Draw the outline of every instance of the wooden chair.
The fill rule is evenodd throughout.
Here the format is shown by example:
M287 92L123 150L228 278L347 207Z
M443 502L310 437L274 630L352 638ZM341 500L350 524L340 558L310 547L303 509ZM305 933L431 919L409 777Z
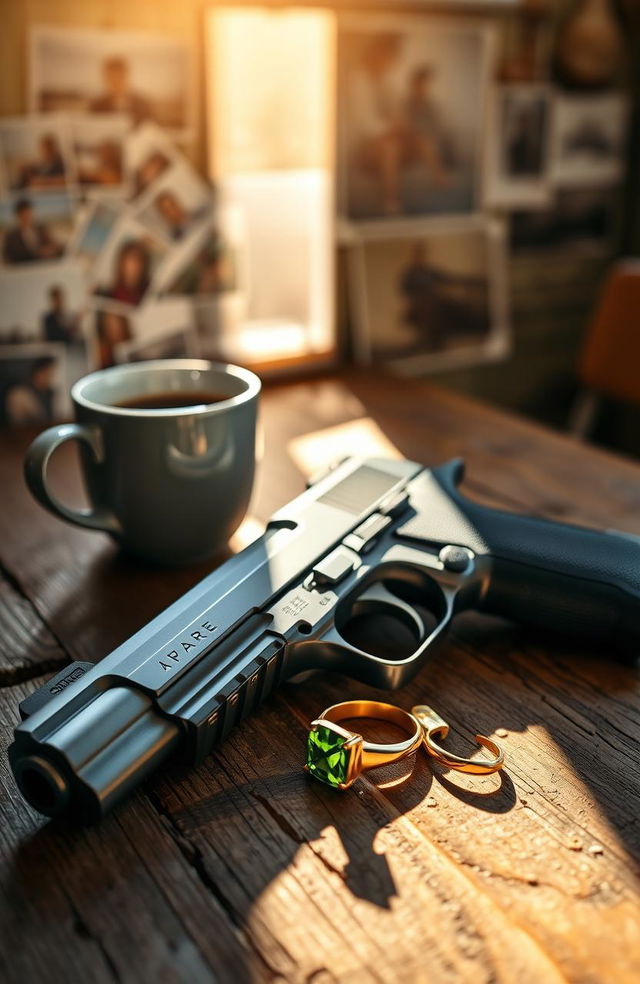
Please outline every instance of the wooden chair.
M640 259L624 259L615 263L608 274L594 317L590 325L578 365L578 376L581 388L570 414L569 429L578 436L586 438L593 426L602 397L612 397L617 400L640 404Z

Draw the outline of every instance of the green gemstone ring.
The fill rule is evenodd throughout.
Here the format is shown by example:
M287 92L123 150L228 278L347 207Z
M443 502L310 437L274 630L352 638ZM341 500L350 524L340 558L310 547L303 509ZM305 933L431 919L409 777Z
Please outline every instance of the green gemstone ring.
M422 727L412 714L392 705L375 701L360 700L344 702L331 706L316 720L312 721L307 744L307 756L305 768L313 777L334 788L347 789L363 771L392 763L409 755L420 746L422 739ZM409 732L410 737L404 741L390 744L381 744L365 741L361 735L347 730L337 723L342 720L359 717L388 721Z

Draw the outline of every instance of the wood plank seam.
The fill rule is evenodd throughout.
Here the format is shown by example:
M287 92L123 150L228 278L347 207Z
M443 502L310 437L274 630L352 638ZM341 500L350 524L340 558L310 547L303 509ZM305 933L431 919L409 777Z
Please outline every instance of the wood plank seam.
M60 656L50 656L32 664L14 667L0 664L0 687L6 687L25 682L45 674L59 670L69 663L70 658L62 642L39 612L32 600L25 591L17 578L8 569L0 560L0 580L4 580L10 591L14 592L20 604L28 614L28 618L40 629L43 636L52 650L59 650Z
M243 924L230 901L224 894L211 876L206 867L201 849L181 830L179 825L162 803L158 795L148 788L145 793L151 805L159 815L169 835L201 883L205 887L217 906L231 924L230 928L236 936L239 942L270 974L277 976L278 972L277 968L270 965L265 956L254 944L244 929Z
M250 783L244 791L244 795L257 802L264 808L269 818L273 820L281 832L297 846L306 848L316 860L320 861L330 875L337 875L343 883L346 881L344 872L332 865L305 836L297 833L287 819L274 807L271 801L267 807L267 800L251 788L250 777L244 772L243 776ZM237 777L227 767L224 755L217 751L213 751L209 758L224 775L228 781L227 793L231 791L237 786ZM298 878L294 865L288 872L296 880L305 895L309 897L308 886ZM318 916L321 920L325 914L323 908L312 894L307 901L317 909ZM228 874L243 886L242 882L238 880L237 872L228 866L224 857L220 855L220 860L225 864ZM383 984L384 978L378 976L370 965L367 969L372 979ZM278 973L277 969L267 964L272 973ZM366 932L366 925L360 923L360 929ZM278 701L288 707L287 701L282 702L279 697ZM321 968L315 968L314 975L318 973ZM179 825L175 824L182 837ZM301 719L300 714L295 715Z
M190 977L180 972L180 964L167 961L164 965L167 974L161 976L162 980L198 981L198 984L216 984L223 980L235 980L237 984L249 984L250 977L244 966L249 952L237 942L237 948L243 953L239 961L236 953L237 973L220 976L202 949L202 942L193 931L193 919L168 891L163 877L158 877L162 872L162 866L157 867L157 855L142 849L142 844L156 827L181 861L185 871L192 873L192 867L179 849L163 816L159 816L156 806L146 796L138 794L120 816L115 815L106 822L106 826L115 825L135 853L136 861L144 867L155 890L161 893L167 910L171 910L182 934L211 969L209 973ZM115 923L105 927L103 935L101 921L91 921L92 907L85 908L77 895L78 878L70 878L68 889L65 877L57 877L54 882L65 904L56 906L55 914L60 926L65 925L66 947L75 953L86 953L90 949L93 954L93 970L91 978L101 982L145 980L153 978L137 977L122 962L122 953L113 937L114 926L118 925L118 915L114 912ZM87 854L96 857L115 834L113 829L103 842L103 835L96 827L81 834L72 827L68 832L70 857L80 865L86 862ZM20 808L23 825L21 843L16 842L17 854L24 850L29 854L29 840L55 842L62 832L53 825L33 820L34 814L21 803ZM214 905L209 908L200 897L200 908L207 913L208 922L217 925L220 939L225 939L235 930L226 913L218 907L219 918L212 920ZM7 982L25 980L16 970L15 961L5 963L0 942L0 979ZM88 980L73 975L69 967L69 975L38 976L28 979L57 981ZM4 729L11 724L17 699L4 706L11 711L3 723ZM147 822L141 827L134 817L136 809L143 814ZM49 872L42 870L42 888L46 891ZM8 789L7 776L1 775L0 791ZM5 868L0 891L1 896L7 884ZM18 688L21 697L31 688L27 685ZM10 864L10 856L3 853L2 862ZM201 888L201 881L194 877L193 884ZM139 837L132 837L132 825L137 831ZM0 741L3 746L5 735L0 732ZM22 897L17 900L17 905L25 901ZM0 796L0 807L6 805ZM225 949L230 951L228 938ZM0 746L0 753L4 754L4 748ZM211 900L207 892L206 903Z
M73 925L74 932L83 940L88 940L95 944L109 976L118 984L121 980L120 975L102 939L91 930L71 896L62 885L61 888L74 920Z

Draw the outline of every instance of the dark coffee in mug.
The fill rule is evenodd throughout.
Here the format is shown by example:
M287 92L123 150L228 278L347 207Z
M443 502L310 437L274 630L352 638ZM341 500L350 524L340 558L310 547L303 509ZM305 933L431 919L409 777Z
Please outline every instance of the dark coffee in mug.
M127 409L137 409L141 410L154 409L168 409L215 404L230 398L228 395L204 390L186 390L144 394L130 397L112 404L116 407Z
M26 455L25 473L30 490L43 506L67 521L83 527L107 532L127 551L146 560L167 564L188 564L214 555L224 546L245 515L251 495L255 464L255 435L260 379L244 368L195 359L176 359L118 365L92 374L74 384L71 394L77 421L48 429L35 440ZM48 462L56 447L71 439L83 443L81 461L90 508L79 511L58 501L48 486Z

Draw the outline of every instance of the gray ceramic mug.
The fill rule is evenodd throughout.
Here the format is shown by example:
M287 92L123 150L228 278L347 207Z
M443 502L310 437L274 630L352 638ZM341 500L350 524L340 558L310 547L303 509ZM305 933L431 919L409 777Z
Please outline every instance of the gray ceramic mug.
M108 532L125 550L139 557L164 564L185 564L209 557L226 543L247 512L254 477L257 406L261 383L255 374L240 367L193 359L177 359L118 366L88 375L74 385L71 392L77 422L53 427L38 436L27 451L24 476L33 495L48 510L67 521L86 528ZM58 445L72 439L79 441L83 473L91 508L79 511L65 506L52 495L47 482L47 464ZM153 395L176 392L183 398L188 391L212 393L224 398L214 403L158 409L133 409L115 405Z

